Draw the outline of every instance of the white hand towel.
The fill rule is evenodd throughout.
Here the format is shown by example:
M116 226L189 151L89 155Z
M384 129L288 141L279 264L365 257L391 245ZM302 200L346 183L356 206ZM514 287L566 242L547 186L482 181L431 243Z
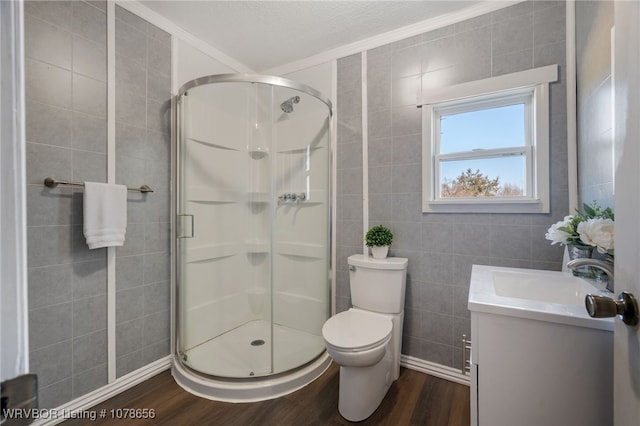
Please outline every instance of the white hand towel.
M122 246L125 240L127 220L127 187L122 185L89 182L85 182L84 201L84 233L89 249L113 246Z

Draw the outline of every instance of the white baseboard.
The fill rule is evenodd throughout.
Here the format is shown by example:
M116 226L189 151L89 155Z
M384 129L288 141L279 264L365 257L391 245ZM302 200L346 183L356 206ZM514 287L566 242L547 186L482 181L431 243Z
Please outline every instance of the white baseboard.
M58 424L68 419L72 413L77 413L85 411L91 411L91 407L107 400L142 382L170 368L173 357L169 355L156 361L130 373L104 386L54 409L38 411L51 413L47 419L41 419L33 423L33 425L40 426L49 426Z
M435 363L417 358L402 354L400 361L400 365L406 368L418 371L437 377L461 384L468 386L470 386L470 377L461 373L459 369L454 368Z

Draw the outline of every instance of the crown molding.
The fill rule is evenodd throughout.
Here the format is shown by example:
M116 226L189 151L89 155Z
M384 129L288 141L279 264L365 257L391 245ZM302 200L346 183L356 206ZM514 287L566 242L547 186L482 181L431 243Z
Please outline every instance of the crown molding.
M487 0L478 4L456 11L383 33L351 43L299 60L265 70L259 72L262 74L283 75L298 71L391 43L479 16L523 2L525 0ZM217 49L184 29L168 19L145 6L136 0L116 0L116 4L148 21L179 39L190 44L204 53L228 66L238 72L245 73L253 73L257 72L245 64Z
M214 59L219 61L236 71L242 73L254 73L256 72L245 64L222 52L184 29L168 19L145 6L136 0L115 0L117 5L142 18L161 29L169 33L173 36L191 45Z
M282 75L308 68L316 65L378 47L456 23L479 16L523 2L523 0L488 0L464 9L446 14L393 30L355 42L348 44L299 60L265 70L260 72L261 74Z

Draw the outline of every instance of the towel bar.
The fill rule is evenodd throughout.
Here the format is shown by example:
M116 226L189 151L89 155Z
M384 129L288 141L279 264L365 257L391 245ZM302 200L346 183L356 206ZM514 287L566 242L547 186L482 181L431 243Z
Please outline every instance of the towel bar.
M74 182L65 181L56 179L52 177L47 177L44 181L44 185L51 188L55 188L58 185L66 185L73 186L84 187L84 183ZM143 193L154 192L148 185L144 184L138 188L131 188L127 187L127 191L137 191Z

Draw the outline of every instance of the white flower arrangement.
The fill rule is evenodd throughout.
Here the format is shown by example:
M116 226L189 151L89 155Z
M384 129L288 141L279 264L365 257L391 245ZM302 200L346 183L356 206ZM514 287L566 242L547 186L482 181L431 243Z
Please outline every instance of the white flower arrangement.
M601 253L613 257L614 253L614 214L611 208L601 209L595 201L590 205L584 204L583 208L584 212L578 212L574 215L565 216L563 220L556 223L550 227L545 235L546 239L551 241L551 244L573 245L585 247L595 247Z
M579 234L582 241L588 245L596 247L599 253L605 254L613 252L614 246L614 222L612 219L594 218L578 224L577 231Z
M551 245L560 244L567 244L571 235L570 233L563 230L569 228L573 216L566 216L563 220L558 222L554 224L550 227L545 235L546 239L551 241Z

